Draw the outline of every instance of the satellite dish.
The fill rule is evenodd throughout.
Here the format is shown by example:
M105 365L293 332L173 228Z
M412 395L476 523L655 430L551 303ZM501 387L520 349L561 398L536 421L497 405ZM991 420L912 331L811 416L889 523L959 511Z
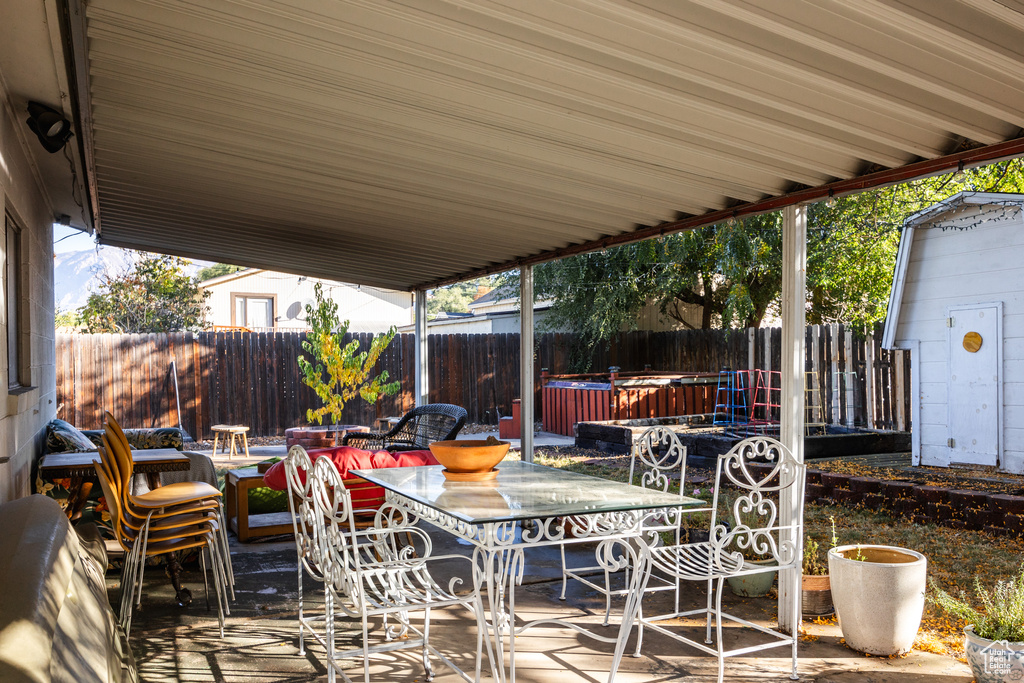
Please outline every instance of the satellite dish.
M306 320L306 307L315 305L315 301L311 298L307 298L302 301L291 304L288 309L287 314L289 318L304 321Z

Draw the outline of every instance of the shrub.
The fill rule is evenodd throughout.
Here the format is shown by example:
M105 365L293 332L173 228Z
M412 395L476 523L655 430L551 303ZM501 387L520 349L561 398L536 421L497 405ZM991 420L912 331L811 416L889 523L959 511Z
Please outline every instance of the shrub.
M938 586L934 580L930 581L932 592L928 599L953 617L973 625L974 631L979 637L991 640L1004 640L1012 642L1024 642L1024 564L1016 577L1008 581L998 581L990 592L981 583L980 578L974 577L975 595L980 605L980 609L973 606L962 590L959 598L955 598Z

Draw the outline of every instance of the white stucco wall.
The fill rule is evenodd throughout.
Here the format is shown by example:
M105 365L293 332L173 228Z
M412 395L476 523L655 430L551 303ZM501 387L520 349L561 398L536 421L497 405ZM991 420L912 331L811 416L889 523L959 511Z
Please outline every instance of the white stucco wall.
M953 453L949 447L949 407L947 402L949 374L947 311L952 306L1002 303L1002 384L1003 394L1000 469L1024 474L1024 226L1020 210L1005 211L1000 207L982 206L958 211L955 219L925 224L915 229L908 262L895 338L897 347L912 348L919 344L919 357L912 358L912 366L919 379L919 418L913 428L919 432L921 465L948 466ZM986 212L999 217L966 230L953 229L951 225L971 225Z
M313 301L315 280L288 274L257 270L219 278L205 282L203 288L210 292L208 322L212 325L224 326L233 325L244 326L244 322L236 322L233 317L234 295L268 295L275 298L275 328L281 330L306 330L304 303ZM340 319L349 321L351 332L382 332L392 325L407 325L413 321L412 293L330 282L324 282L324 290L338 303Z
M21 342L27 349L31 388L13 394L8 391L10 373L7 364L7 323L6 306L0 306L0 345L3 349L0 376L0 393L6 394L0 402L0 502L28 495L33 490L30 478L32 465L40 453L45 424L55 416L55 359L53 293L52 217L22 142L34 143L35 139L28 140L22 135L23 117L12 111L7 94L3 89L4 78L0 78L0 201L21 229L23 272L20 295L26 310L27 329L21 329ZM6 238L0 244L6 265Z

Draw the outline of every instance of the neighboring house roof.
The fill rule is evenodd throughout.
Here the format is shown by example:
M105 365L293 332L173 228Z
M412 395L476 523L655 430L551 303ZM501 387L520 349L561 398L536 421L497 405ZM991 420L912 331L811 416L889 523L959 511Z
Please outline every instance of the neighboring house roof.
M968 207L999 204L1024 206L1024 194L1008 193L961 192L912 215L905 221L900 239L882 340L882 348L893 348L899 321L906 275L913 246L915 230L920 227L927 227L948 216Z
M474 299L468 306L487 304L496 302L500 300L498 296L500 288L493 288L493 289Z
M267 272L263 269L251 268L247 268L241 270L205 280L199 283L200 288L206 288L219 285L260 273Z

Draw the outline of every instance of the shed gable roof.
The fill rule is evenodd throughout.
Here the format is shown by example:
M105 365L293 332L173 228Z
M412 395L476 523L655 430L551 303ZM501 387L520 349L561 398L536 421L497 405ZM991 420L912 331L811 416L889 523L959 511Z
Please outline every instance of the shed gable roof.
M895 336L898 328L906 276L909 265L916 230L929 228L948 219L963 207L989 205L1011 205L1024 206L1024 194L1006 193L961 192L912 215L905 222L900 238L886 318L883 333L882 348L895 348Z

